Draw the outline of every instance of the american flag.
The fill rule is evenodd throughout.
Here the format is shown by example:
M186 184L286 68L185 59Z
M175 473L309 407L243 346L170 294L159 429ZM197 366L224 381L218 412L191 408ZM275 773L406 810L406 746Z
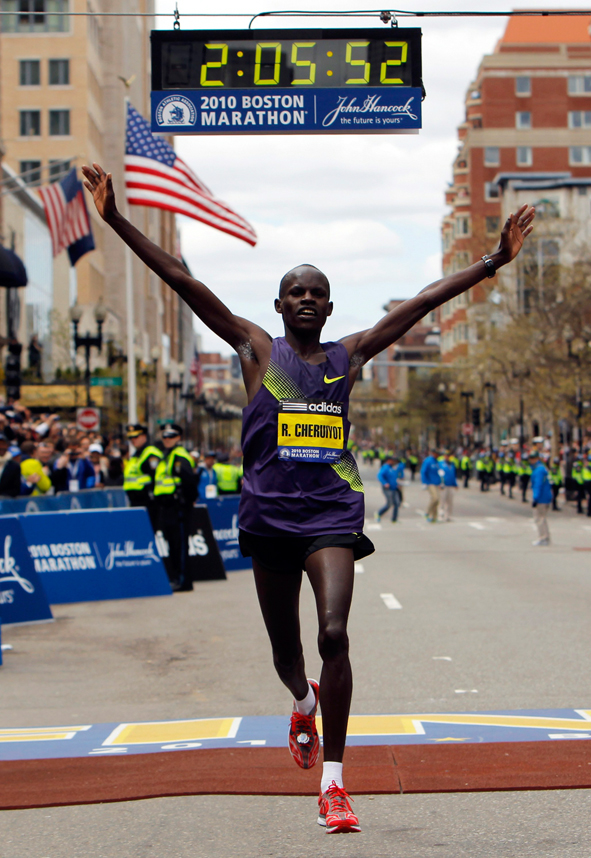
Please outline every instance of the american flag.
M130 205L139 205L164 209L188 216L245 241L254 246L258 240L253 227L224 203L214 197L212 193L177 155L171 146L164 139L155 137L151 132L149 123L128 103L125 164L125 173L127 200Z
M48 185L39 189L40 194L45 211L52 242L53 256L57 256L66 247L73 267L80 257L95 248L93 236L82 184L76 175L76 169L72 168L61 182Z

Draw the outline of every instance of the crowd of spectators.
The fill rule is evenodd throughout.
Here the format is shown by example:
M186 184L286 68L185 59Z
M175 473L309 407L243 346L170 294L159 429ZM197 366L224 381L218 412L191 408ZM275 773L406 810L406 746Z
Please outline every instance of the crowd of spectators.
M117 435L107 436L77 428L76 423L64 423L57 414L34 415L27 409L18 405L0 406L0 496L9 497L49 495L57 492L118 486L123 486L123 462L128 446L127 442Z

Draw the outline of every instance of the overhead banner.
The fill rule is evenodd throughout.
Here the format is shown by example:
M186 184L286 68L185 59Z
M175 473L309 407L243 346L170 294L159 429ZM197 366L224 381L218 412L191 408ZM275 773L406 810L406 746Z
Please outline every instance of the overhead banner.
M45 593L30 557L22 528L17 516L0 516L0 618L4 625L51 621L53 616Z
M24 514L20 518L34 569L39 575L50 604L167 595L171 595L171 590L165 570L157 550L153 531L146 510L142 508Z

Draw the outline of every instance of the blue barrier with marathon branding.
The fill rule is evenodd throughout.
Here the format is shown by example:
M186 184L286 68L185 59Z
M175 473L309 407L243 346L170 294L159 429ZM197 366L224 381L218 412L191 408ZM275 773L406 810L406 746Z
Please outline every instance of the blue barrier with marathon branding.
M108 489L89 489L74 493L66 492L50 496L32 496L17 498L0 498L0 515L24 513L29 512L46 512L85 509L100 509L123 508L130 506L125 492L122 488L112 488Z
M253 568L251 558L244 558L240 552L239 543L238 512L240 495L219 496L221 497L206 500L214 535L217 542L226 571L234 571Z
M28 551L25 536L18 516L0 516L0 613L4 625L51 621L53 618L44 589L36 572Z
M154 534L146 510L142 508L114 509L26 514L19 516L35 571L39 574L50 604L167 595L172 594L168 579L156 547Z

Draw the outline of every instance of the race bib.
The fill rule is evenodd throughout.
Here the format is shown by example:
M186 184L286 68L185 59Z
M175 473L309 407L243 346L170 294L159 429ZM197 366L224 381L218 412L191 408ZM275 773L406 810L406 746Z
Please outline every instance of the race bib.
M343 404L339 402L300 399L302 400L281 400L278 415L278 458L285 460L295 460L311 462L332 463L340 459L344 449Z
M217 497L217 486L214 484L209 484L205 486L205 495L206 499L213 499Z

